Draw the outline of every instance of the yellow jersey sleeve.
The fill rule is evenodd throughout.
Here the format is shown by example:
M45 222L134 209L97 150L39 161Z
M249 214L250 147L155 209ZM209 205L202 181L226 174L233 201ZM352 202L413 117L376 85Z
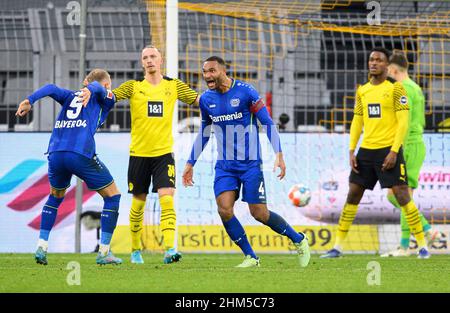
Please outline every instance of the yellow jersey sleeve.
M363 104L361 98L360 92L360 88L358 88L356 94L355 104L354 109L354 115L364 116L363 115Z
M398 82L395 82L394 85L393 95L394 107L394 111L396 112L402 110L409 110L409 107L407 95L406 91L402 84Z
M185 83L178 79L174 79L176 83L176 91L177 89L178 100L179 100L187 104L193 104L197 98L198 94L197 92L192 89Z
M130 99L133 94L134 90L134 86L136 82L136 80L130 80L123 83L117 88L114 89L113 92L116 98L116 101L118 101L126 99Z
M355 150L363 129L363 116L357 115L355 114L352 121L350 131L350 139L349 150Z
M359 92L359 87L356 93L355 102L353 121L352 119L352 121L350 131L350 139L349 150L355 150L361 134L363 127L363 106Z
M391 151L398 153L398 152L400 148L403 143L407 133L409 124L409 114L407 110L398 110L397 112L396 110L397 125L396 134L394 140L394 142L391 148Z

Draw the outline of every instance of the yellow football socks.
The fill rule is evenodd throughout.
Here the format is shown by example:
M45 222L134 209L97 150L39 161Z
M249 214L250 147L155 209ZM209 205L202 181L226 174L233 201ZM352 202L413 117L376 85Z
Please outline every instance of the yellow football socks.
M427 246L426 243L424 236L423 227L420 219L419 212L412 199L410 202L403 206L401 206L401 208L405 214L405 217L411 231L414 235L416 239L419 249Z
M336 236L335 248L339 250L341 250L343 240L346 238L347 234L352 223L356 215L358 207L358 205L346 203L341 213L339 221L338 228Z
M133 197L132 200L132 204L129 216L131 234L132 244L132 251L137 250L142 250L141 238L143 229L144 210L146 202L140 200Z
M166 250L175 248L175 239L176 219L176 215L174 207L174 201L172 196L169 195L165 195L160 198L161 214L160 225L161 231L163 236L164 246Z

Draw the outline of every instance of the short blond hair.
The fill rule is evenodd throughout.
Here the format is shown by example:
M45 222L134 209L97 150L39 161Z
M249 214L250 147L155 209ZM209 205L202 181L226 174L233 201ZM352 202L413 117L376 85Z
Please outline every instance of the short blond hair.
M102 69L96 68L89 72L89 73L86 77L87 82L90 83L94 81L101 82L106 79L109 80L111 80L110 75L107 71Z
M150 45L146 45L141 51L141 53L146 49L154 49L160 53L161 58L163 58L163 54L162 53L155 45L151 44Z

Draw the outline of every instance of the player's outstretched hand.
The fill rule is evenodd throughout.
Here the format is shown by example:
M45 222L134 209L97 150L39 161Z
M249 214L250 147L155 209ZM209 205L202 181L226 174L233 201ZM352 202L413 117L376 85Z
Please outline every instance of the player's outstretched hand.
M382 167L382 171L388 170L393 168L394 167L397 160L397 153L393 151L390 151L388 155L386 157L383 163Z
M351 150L349 155L350 165L352 169L355 173L359 174L359 171L357 169L357 160L353 150Z
M284 161L283 156L281 152L280 152L276 154L276 158L273 170L275 172L278 166L281 170L281 171L279 175L276 176L281 180L285 177L286 171L286 166Z
M184 187L192 186L194 185L193 176L193 168L192 164L188 163L186 163L183 173L182 178L182 182Z
M28 99L26 99L20 103L18 109L15 114L17 116L22 117L26 115L31 109L31 105Z
M91 95L91 92L87 87L80 89L81 93L79 93L78 98L82 101L83 105L83 107L86 107L90 99Z

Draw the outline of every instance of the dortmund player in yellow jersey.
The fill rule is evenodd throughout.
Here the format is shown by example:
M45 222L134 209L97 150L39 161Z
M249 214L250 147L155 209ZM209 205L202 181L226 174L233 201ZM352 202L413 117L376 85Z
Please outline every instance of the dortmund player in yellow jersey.
M405 163L401 146L407 133L409 108L406 92L401 83L388 78L389 51L383 48L374 48L369 55L369 61L370 81L359 87L356 93L356 101L350 133L349 159L352 170L349 179L349 190L346 203L340 217L334 248L320 257L325 258L334 258L342 255L342 244L356 215L358 206L366 189L373 189L378 180L382 188L391 188L404 213L410 229L414 235L419 247L418 258L430 258L418 210L410 196L408 188ZM362 143L356 156L353 155L364 127L364 133Z
M425 100L420 86L410 79L408 73L408 61L405 55L400 52L396 52L390 57L388 69L389 76L401 83L407 92L409 111L409 125L407 134L403 145L404 149L404 155L407 172L407 178L410 194L412 195L414 190L418 187L418 181L421 168L425 159L426 151L425 143L423 139L423 131L425 124ZM381 255L383 257L396 257L409 256L410 230L403 212L401 210L401 238L399 248ZM433 229L422 213L419 213L428 247L441 238L440 232ZM391 189L388 191L387 198L396 208L401 209Z
M198 104L198 93L179 80L166 77L161 74L161 68L163 61L161 54L155 46L147 46L142 51L141 60L145 75L142 81L132 80L125 82L113 91L117 101L130 98L131 122L131 133L130 156L128 170L128 192L133 194L132 204L130 212L130 223L132 243L131 263L143 263L141 238L143 227L143 218L146 199L151 182L153 186L152 191L158 193L161 210L160 226L162 231L165 253L163 262L167 264L179 261L181 254L175 250L176 216L173 198L175 190L175 163L173 153L173 145L172 126L173 114L177 99L188 104Z

